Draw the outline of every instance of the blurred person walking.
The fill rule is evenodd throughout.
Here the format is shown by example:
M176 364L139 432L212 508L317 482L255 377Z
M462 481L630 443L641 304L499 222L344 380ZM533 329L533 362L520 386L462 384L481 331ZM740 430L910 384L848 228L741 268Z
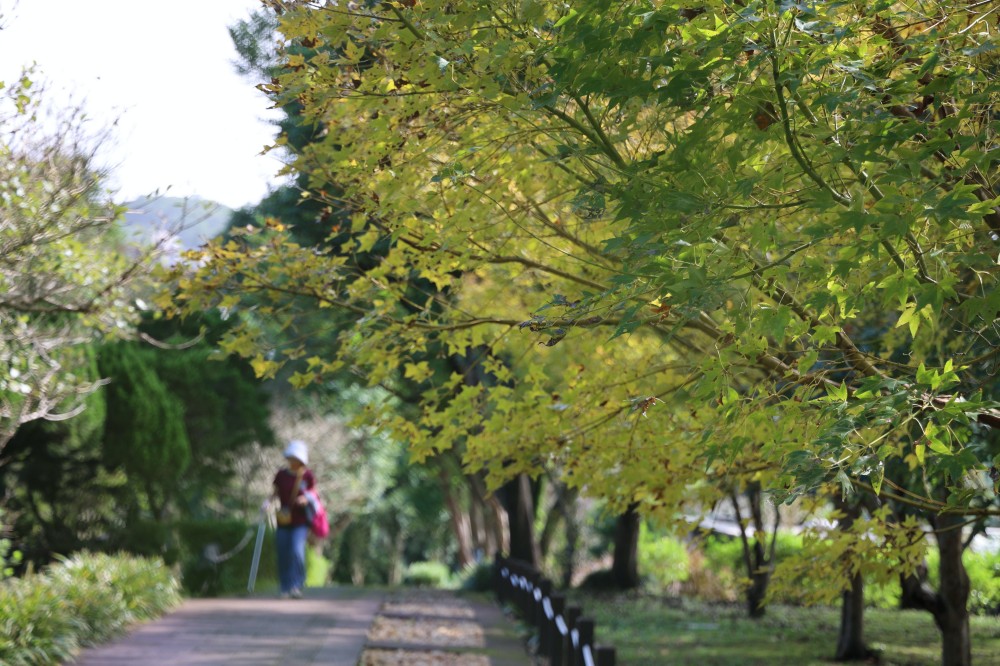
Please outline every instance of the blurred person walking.
M274 477L272 500L277 499L279 503L277 518L277 553L281 598L301 598L306 579L306 545L310 527L310 519L307 513L308 500L305 492L315 489L315 478L313 472L307 468L308 460L308 446L302 440L292 440L284 450L287 466L278 471Z

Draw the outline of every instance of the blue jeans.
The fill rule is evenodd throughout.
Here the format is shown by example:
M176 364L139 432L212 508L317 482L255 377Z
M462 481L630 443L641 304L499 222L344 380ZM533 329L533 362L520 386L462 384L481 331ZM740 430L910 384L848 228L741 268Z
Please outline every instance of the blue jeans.
M308 526L277 527L276 533L279 577L281 592L288 593L295 589L302 590L305 585L306 570L305 563L305 551L308 532Z

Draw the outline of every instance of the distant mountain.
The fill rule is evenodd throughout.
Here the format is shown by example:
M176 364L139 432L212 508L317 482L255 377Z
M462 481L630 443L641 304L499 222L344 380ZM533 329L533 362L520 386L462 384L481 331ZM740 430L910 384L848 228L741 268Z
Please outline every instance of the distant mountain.
M142 198L126 203L128 210L122 224L126 237L144 244L162 241L167 252L177 252L198 247L223 232L227 227L233 210L223 205L196 197L174 197L163 196Z

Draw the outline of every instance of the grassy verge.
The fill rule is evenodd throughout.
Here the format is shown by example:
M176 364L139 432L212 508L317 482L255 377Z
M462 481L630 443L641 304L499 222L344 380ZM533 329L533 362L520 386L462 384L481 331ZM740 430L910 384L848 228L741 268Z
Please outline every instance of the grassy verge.
M746 618L743 607L714 605L690 601L670 602L648 597L621 596L576 598L587 616L595 618L598 643L615 645L618 663L627 666L651 664L696 664L700 666L735 666L789 664L800 666L829 666L834 652L839 624L839 608L770 607L765 618L756 621ZM868 609L866 613L866 639L871 647L882 652L882 666L935 666L940 663L940 635L927 612ZM973 662L980 666L1000 666L1000 617L977 616L972 619Z

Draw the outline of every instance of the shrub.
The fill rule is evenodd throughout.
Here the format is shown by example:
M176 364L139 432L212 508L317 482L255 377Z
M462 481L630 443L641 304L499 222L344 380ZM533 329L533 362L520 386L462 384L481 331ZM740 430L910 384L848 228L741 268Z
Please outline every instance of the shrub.
M11 579L0 585L0 663L14 666L41 664L57 664L72 659L78 648L84 624L70 612L58 589L48 583L44 576L32 574L23 578Z
M697 577L697 582L712 593L698 596L707 600L734 600L743 598L747 574L744 558L742 540L738 537L731 538L711 535L700 540L700 565ZM779 562L802 549L802 536L785 532L778 532L775 548L775 563ZM795 602L789 598L779 597L773 601L784 602Z
M240 593L246 590L251 565L257 526L250 526L240 521L181 521L177 525L181 546L181 566L183 586L188 595L201 597ZM273 532L268 532L263 544L259 565L257 581L257 587L276 582L277 578L276 552Z
M129 524L116 534L111 545L114 549L125 551L143 557L152 557L161 558L168 565L175 565L179 560L181 555L174 524L152 521L137 521Z
M82 644L95 644L106 640L120 633L134 618L126 601L125 591L112 582L114 575L111 570L115 565L113 558L106 556L101 560L96 556L78 556L63 562L62 566L51 567L48 573L48 581L50 586L66 604L69 616L77 618L82 623L81 640Z
M177 604L181 599L179 582L160 560L147 558L125 557L112 558L106 555L99 556L108 560L111 573L110 584L122 590L127 608L137 620L144 620L159 616Z
M970 582L969 611L975 613L997 613L1000 608L1000 553L972 552L967 550L962 557ZM928 575L929 582L936 588L939 584L938 570L939 566L939 554L936 548L929 548L927 553Z
M2 536L4 532L2 518L2 508L0 508L0 581L12 576L14 572L14 566L22 564L22 552L13 549L11 540Z
M689 573L688 578L682 585L682 595L707 601L732 603L738 600L743 591L739 589L737 575L728 567L718 569L711 565L701 549L696 548L689 551Z
M467 591L484 592L490 592L493 588L494 567L492 562L483 561L468 566L460 573L460 588Z
M322 587L326 585L330 577L331 562L318 550L307 546L306 553L306 579L305 583L307 587Z
M643 524L640 532L639 551L639 571L645 577L647 585L657 592L662 592L672 585L686 581L689 576L689 558L686 545L678 539L667 536L656 536Z
M162 561L118 555L80 553L50 567L42 574L34 574L0 583L0 663L15 666L23 664L56 664L71 660L80 645L94 644L121 632L130 622L156 617L179 601L178 584Z
M69 612L82 623L81 644L92 644L101 642L121 632L132 622L157 617L180 601L179 586L176 580L159 560L102 554L79 553L46 571L48 583L67 604Z
M702 540L702 549L707 561L713 566L723 567L727 566L745 576L745 567L743 559L743 547L742 540L738 537L733 538L710 536ZM778 532L775 548L775 560L780 561L802 549L802 536L786 532Z
M973 613L996 614L1000 611L1000 553L977 553L966 551L964 561L970 581L970 590L969 608Z
M614 572L610 569L599 569L588 574L579 584L578 589L594 593L615 592L619 590L618 582L615 577Z
M884 609L898 609L900 604L901 590L898 581L881 584L872 583L866 580L864 587L864 597L865 605L869 607Z
M451 575L449 569L445 564L437 562L414 562L409 565L403 579L403 584L424 587L444 588L451 586Z

